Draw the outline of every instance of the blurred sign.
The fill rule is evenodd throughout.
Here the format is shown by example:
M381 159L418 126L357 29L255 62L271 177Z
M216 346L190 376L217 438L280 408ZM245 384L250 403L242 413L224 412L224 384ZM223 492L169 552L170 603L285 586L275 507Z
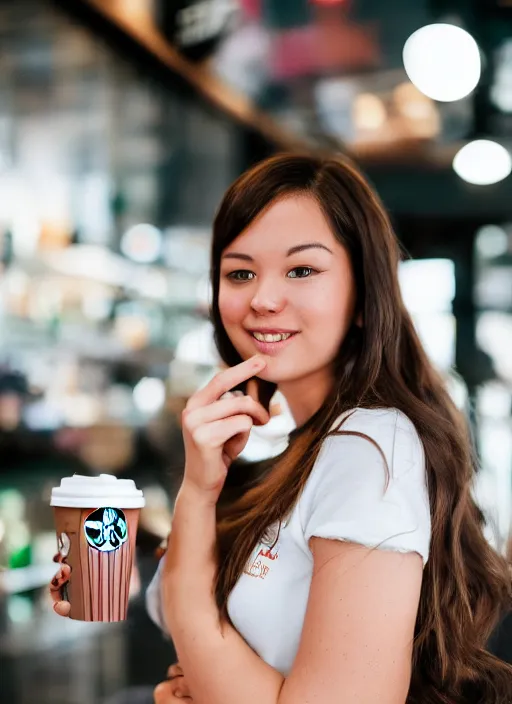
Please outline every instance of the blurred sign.
M263 13L263 17L268 26L273 29L284 30L309 24L312 18L309 0L263 0L262 5Z
M198 60L205 58L212 52L218 41L231 26L238 10L238 3L234 0L156 0L156 20L159 27L166 37L189 59Z
M270 60L273 76L284 81L292 77L309 75L318 76L340 71L349 72L365 70L379 66L381 61L378 37L372 25L365 25L354 21L334 7L326 15L321 14L308 24L278 30L274 32L273 43Z

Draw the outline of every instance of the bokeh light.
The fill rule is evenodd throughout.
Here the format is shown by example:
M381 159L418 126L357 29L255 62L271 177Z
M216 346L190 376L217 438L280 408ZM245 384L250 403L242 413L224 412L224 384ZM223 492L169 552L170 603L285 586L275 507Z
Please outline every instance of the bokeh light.
M481 72L481 62L479 49L477 43L469 33L459 27L448 24L432 24L420 28L409 37L403 48L403 60L405 69L411 81L427 96L438 101L447 102L458 100L468 95L477 86Z
M504 180L512 171L512 160L510 154L502 145L490 140L481 139L472 141L460 149L453 161L453 167L458 176L469 183L477 185L489 185Z

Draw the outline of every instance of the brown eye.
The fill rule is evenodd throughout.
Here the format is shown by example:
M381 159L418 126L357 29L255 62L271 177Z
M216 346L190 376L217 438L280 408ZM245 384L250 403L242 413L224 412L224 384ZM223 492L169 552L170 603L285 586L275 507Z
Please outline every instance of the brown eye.
M317 271L311 267L305 266L300 267L296 267L289 272L288 276L291 278L308 278L313 272ZM297 275L293 275L295 271L300 273Z
M227 275L227 278L233 281L238 282L243 282L252 280L249 276L254 276L253 272L246 270L237 270L232 272Z

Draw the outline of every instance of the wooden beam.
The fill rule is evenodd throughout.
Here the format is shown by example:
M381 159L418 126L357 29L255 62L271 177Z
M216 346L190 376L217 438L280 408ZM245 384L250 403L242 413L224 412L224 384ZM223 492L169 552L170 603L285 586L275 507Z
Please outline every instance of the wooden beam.
M314 151L315 145L293 134L282 126L271 116L257 108L251 99L233 88L216 76L206 64L195 64L184 57L169 42L159 30L150 13L148 3L141 0L76 0L76 2L87 5L109 23L135 41L168 68L183 79L211 104L241 124L256 131L279 149L290 151Z

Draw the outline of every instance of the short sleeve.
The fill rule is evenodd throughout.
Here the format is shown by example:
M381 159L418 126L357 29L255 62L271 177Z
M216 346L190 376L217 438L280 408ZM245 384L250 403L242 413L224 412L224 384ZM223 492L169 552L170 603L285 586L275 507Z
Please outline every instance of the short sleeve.
M395 410L357 410L343 426L343 430L360 434L331 436L326 439L300 501L300 512L306 543L312 536L353 542L374 548L388 549L403 552L418 552L426 565L429 552L431 525L429 503L423 447L414 426L406 416Z

